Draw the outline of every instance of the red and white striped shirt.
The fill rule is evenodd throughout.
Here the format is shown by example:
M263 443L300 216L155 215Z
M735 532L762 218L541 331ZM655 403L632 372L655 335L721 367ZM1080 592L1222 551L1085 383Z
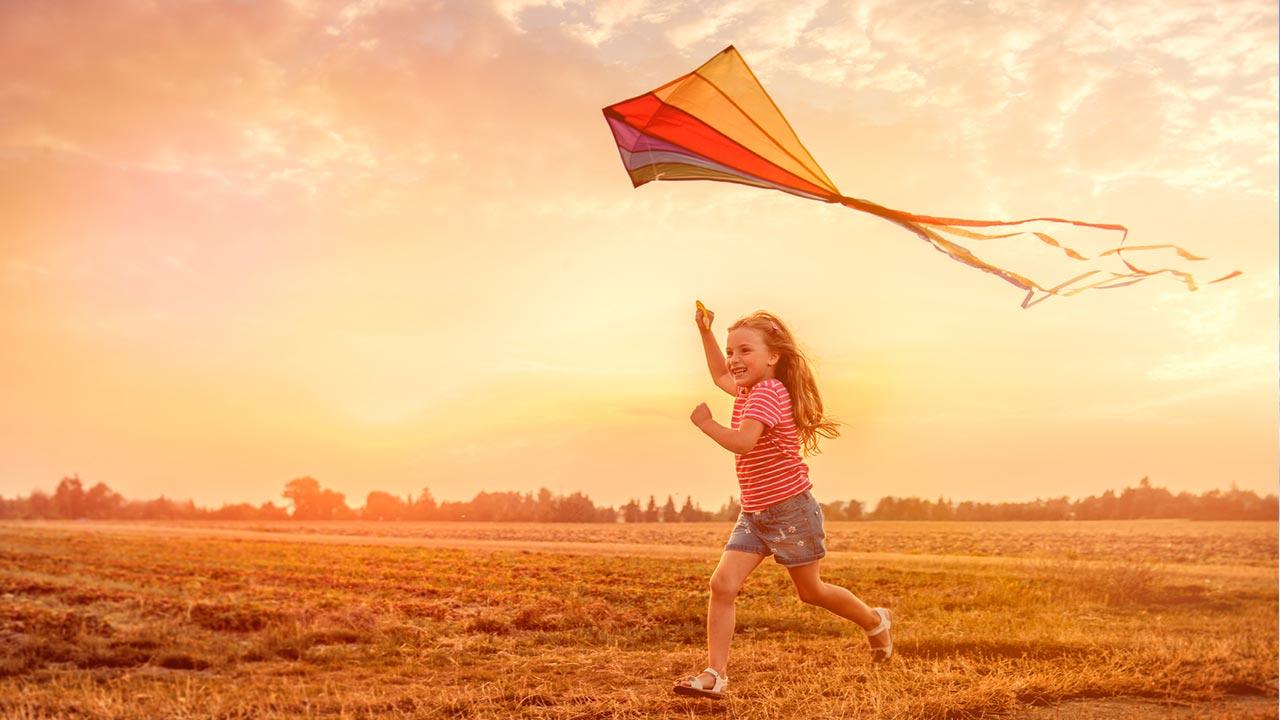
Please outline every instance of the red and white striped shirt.
M765 378L749 389L740 388L734 404L730 428L738 430L744 418L752 418L762 423L766 428L752 450L736 457L736 467L741 493L740 503L744 512L755 512L811 488L807 465L801 460L798 430L794 421L791 397L785 385L777 378Z

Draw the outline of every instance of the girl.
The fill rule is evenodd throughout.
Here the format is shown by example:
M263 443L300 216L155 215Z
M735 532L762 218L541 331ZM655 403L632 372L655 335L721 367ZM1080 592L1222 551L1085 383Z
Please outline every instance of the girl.
M726 355L721 354L710 328L714 314L699 304L694 317L702 338L709 370L716 385L736 398L729 428L716 423L705 402L692 411L691 421L719 445L735 454L742 510L711 579L707 626L709 665L701 674L681 680L673 689L678 694L721 699L728 683L726 672L729 648L735 625L735 598L748 575L770 554L787 569L801 601L821 607L858 624L869 637L873 663L891 659L890 612L884 608L871 608L843 587L827 584L819 576L819 561L825 554L822 510L811 493L807 467L799 455L817 453L818 437L838 437L837 424L826 415L807 361L783 321L766 312L757 312L735 322L729 329Z

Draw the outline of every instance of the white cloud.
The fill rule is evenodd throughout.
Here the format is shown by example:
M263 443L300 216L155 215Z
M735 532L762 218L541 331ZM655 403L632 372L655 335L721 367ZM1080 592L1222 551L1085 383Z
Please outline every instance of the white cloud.
M412 4L412 0L357 0L346 5L336 13L338 21L344 26L349 26L358 22L364 18L374 16L387 11L408 7Z
M593 47L598 47L614 37L621 27L640 20L646 25L663 23L669 18L671 10L669 6L657 5L649 0L607 0L603 2L585 4L584 9L590 12L590 22L579 22L570 24L566 28L570 35Z
M696 14L691 18L684 18L675 25L664 30L665 37L678 49L682 51L713 36L730 23L746 10L742 2L728 2L715 5L713 9L706 13Z
M520 19L522 14L529 9L540 8L553 8L560 9L564 8L564 3L559 0L498 0L495 7L499 15L505 19L514 28L520 32L525 32Z

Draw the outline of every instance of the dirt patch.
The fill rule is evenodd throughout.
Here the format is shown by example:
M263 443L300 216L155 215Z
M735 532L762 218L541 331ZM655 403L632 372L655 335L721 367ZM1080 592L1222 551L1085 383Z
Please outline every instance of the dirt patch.
M1187 704L1164 704L1147 700L1121 698L1068 701L1055 706L1031 708L1008 716L1016 720L1257 720L1277 718L1277 697L1238 696L1207 703Z

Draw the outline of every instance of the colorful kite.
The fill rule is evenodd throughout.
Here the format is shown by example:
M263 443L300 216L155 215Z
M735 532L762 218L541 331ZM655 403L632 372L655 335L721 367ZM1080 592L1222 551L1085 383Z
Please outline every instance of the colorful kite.
M694 71L649 92L602 109L634 187L656 180L714 180L769 188L874 214L909 230L955 260L1000 277L1027 292L1021 307L1029 307L1052 295L1069 296L1086 290L1127 286L1166 272L1185 283L1189 290L1198 289L1192 273L1171 268L1141 269L1131 262L1132 256L1159 250L1172 251L1186 261L1204 260L1174 245L1124 246L1128 231L1124 226L1053 218L1037 218L1009 221L987 221L917 215L842 195L805 148L736 49L731 45ZM1087 270L1050 287L982 260L957 240L983 241L1014 237L1028 232L1066 260L1084 262L1114 255L1127 271ZM1048 233L1018 229L994 234L974 229L1057 223L1123 233L1117 246L1087 255L1064 245ZM1209 282L1219 282L1241 274L1238 270Z

